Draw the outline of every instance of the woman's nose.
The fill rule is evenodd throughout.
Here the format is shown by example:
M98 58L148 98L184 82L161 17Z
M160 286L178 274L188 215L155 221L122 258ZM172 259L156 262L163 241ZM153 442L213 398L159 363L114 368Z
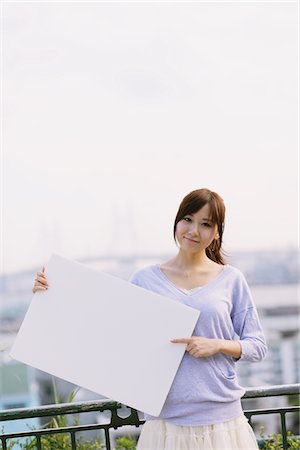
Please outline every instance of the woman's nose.
M198 234L198 225L195 223L191 223L190 233L191 232L194 234Z

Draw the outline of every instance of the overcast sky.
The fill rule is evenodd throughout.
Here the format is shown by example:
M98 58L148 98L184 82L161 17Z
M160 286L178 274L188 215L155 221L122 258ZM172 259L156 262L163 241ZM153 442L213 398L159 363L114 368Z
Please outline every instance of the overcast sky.
M292 248L297 245L297 136L297 2L10 2L2 3L2 68L3 121L2 158L4 179L2 183L2 214L3 238L1 259L4 272L30 268L46 262L53 250L71 258L97 254L170 253L177 251L172 239L173 220L182 197L193 189L207 187L218 192L224 200L227 208L224 242L226 251Z

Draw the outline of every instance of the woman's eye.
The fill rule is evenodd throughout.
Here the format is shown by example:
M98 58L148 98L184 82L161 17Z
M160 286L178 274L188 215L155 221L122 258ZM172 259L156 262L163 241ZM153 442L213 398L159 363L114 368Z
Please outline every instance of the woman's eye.
M212 224L207 223L204 223L202 224L206 227L209 227L210 229L211 225Z
M188 222L192 221L191 220L191 218L187 217L185 217L182 219Z

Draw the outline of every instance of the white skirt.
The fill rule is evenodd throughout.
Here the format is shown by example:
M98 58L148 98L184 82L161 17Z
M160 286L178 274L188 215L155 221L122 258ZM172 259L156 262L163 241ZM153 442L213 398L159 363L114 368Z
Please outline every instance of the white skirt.
M193 426L180 426L161 420L148 420L143 426L137 445L137 450L257 450L259 449L255 435L246 417L243 415L236 419L211 425Z

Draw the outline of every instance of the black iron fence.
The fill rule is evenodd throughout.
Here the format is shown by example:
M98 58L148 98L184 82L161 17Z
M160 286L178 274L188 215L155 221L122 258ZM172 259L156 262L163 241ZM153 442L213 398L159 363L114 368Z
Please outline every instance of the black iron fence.
M0 450L10 450L13 446L14 441L26 438L31 444L31 449L44 450L44 448L56 450L62 447L52 444L44 447L43 442L43 438L50 436L55 437L63 434L68 436L69 443L67 448L74 450L80 450L80 448L85 448L78 437L84 432L95 430L103 430L104 436L104 442L98 448L105 448L111 450L112 446L111 441L110 430L115 430L128 425L139 428L144 422L140 418L137 411L129 407L127 417L121 417L119 413L125 406L117 402L109 401L89 401L87 402L79 402L42 406L34 408L23 408L0 411L0 430L5 421L16 421L22 419L42 418L47 417L58 418L67 417L70 415L94 412L102 413L106 419L101 423L82 425L78 422L70 426L67 421L55 420L55 427L51 426L41 426L37 429L28 429L28 431L23 431L10 433L4 432L0 435ZM287 432L286 419L286 414L299 414L300 408L299 401L297 406L289 406L277 408L246 410L244 412L251 424L251 417L256 416L270 414L279 414L281 423L282 447L285 450L289 448ZM244 399L291 395L300 393L300 384L275 386L247 389ZM263 445L263 440L259 440L259 444ZM299 439L298 435L294 439ZM21 446L18 448L25 448Z

